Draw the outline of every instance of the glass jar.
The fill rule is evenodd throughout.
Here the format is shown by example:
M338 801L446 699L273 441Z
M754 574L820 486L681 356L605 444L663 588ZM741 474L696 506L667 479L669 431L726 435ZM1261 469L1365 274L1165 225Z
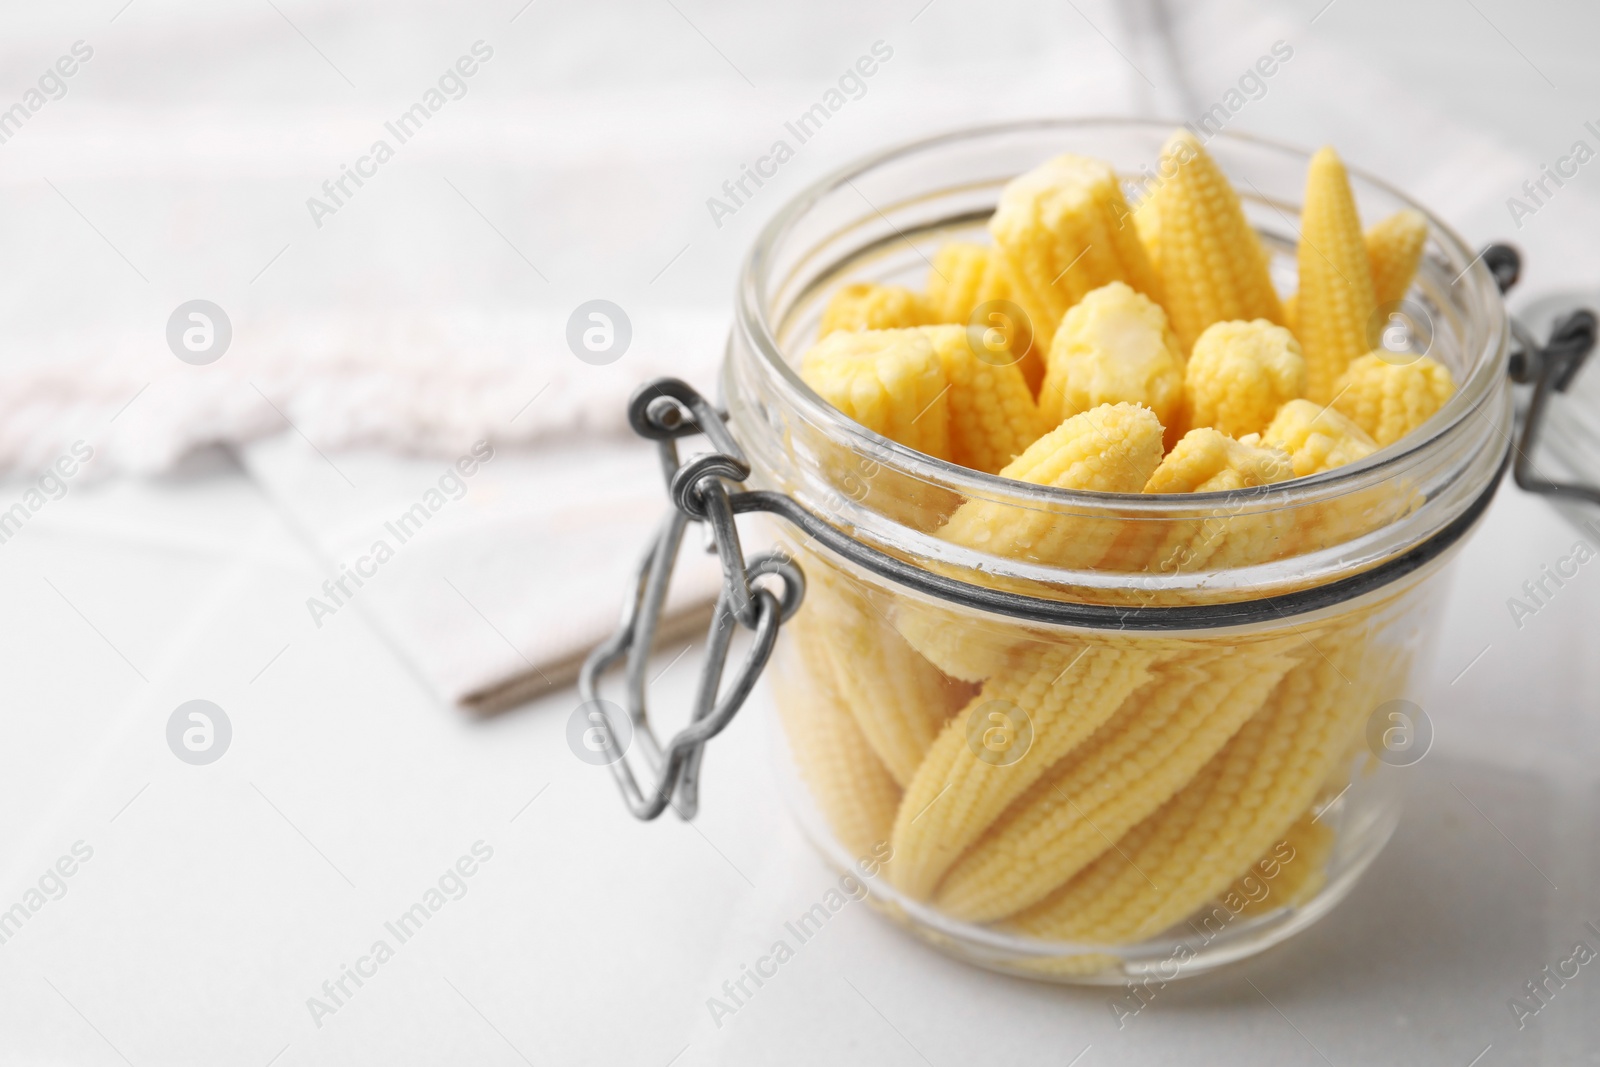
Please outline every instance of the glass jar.
M805 386L796 371L829 293L852 280L921 286L940 242L979 240L1005 182L1058 153L1075 152L1112 162L1134 194L1149 180L1170 127L1155 122L1037 121L950 134L885 153L808 188L771 221L745 263L721 386L731 431L751 465L748 487L784 494L842 538L820 538L774 522L774 536L807 576L806 600L778 636L769 685L782 722L781 775L805 830L834 865L872 874L871 898L883 913L950 954L1002 971L1060 981L1102 983L1193 974L1261 951L1324 915L1352 886L1397 825L1399 765L1426 751L1428 722L1406 699L1429 650L1448 562L1493 495L1513 434L1505 312L1491 271L1455 233L1396 190L1354 171L1350 179L1364 220L1413 207L1430 223L1425 256L1404 308L1381 309L1374 336L1395 323L1408 328L1397 349L1427 353L1450 368L1460 390L1421 430L1364 460L1317 476L1235 492L1166 496L1081 493L999 479L911 451L848 420ZM1283 288L1292 288L1305 152L1254 138L1222 133L1206 146L1237 187ZM864 545L897 565L868 567L837 546ZM1020 555L984 546L1028 543Z

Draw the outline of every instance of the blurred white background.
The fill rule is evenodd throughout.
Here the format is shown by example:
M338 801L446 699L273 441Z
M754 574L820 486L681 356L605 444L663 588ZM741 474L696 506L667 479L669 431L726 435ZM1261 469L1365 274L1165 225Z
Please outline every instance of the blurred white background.
M1408 821L1363 885L1321 926L1245 968L1171 989L1123 1030L1100 995L998 979L946 961L857 908L734 1019L713 1026L704 1003L831 881L788 822L765 773L769 709L759 696L710 753L700 820L637 825L603 773L572 758L563 736L576 694L555 683L519 711L476 722L452 702L558 651L563 634L609 621L634 547L664 501L647 456L619 440L620 400L638 379L669 370L709 387L741 258L765 220L811 180L889 142L1014 116L1114 114L1196 117L1278 39L1295 55L1229 127L1339 151L1426 202L1474 243L1511 237L1529 254L1516 304L1559 289L1600 288L1600 167L1587 167L1518 230L1504 201L1600 119L1600 7L1496 0L979 3L969 0L739 5L693 0L590 4L103 0L0 9L0 113L80 40L94 53L0 148L0 509L22 498L42 467L82 439L97 459L1 546L0 910L18 902L80 840L93 853L0 949L0 1061L7 1064L858 1063L1600 1063L1600 977L1587 969L1521 1030L1506 1003L1600 919L1596 697L1600 586L1588 575L1518 630L1504 603L1575 535L1545 504L1506 488L1459 564L1436 669L1417 699L1434 718L1437 749L1417 767ZM496 459L393 571L319 628L305 604L367 538L480 438L495 442ZM705 202L880 40L893 58L747 205L717 226ZM493 57L320 228L306 206L479 40ZM328 1018L306 1006L478 841L493 852L450 904ZM633 322L633 347L606 368L579 363L563 340L571 309L594 297L617 302ZM175 707L194 698L225 708L234 734L224 758L199 768L174 759L164 732ZM234 341L215 364L190 367L167 348L168 316L196 297L225 309ZM663 653L662 704L682 706L695 675Z

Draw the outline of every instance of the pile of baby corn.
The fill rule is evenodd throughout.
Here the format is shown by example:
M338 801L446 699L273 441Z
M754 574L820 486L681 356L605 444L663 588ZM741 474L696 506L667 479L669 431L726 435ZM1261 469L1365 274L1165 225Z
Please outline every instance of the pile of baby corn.
M1229 915L1298 903L1319 888L1333 836L1318 808L1343 788L1360 722L1406 674L1405 649L1384 638L1394 603L1371 605L1313 624L1221 638L1169 638L1126 631L1049 633L868 587L828 560L810 556L808 604L794 621L778 698L798 767L841 844L858 854L889 841L888 876L902 892L951 916L1053 941L1120 946L1149 938L1272 870L1265 899ZM1362 459L1418 428L1455 390L1449 371L1433 359L1374 351L1374 313L1407 293L1428 235L1424 217L1405 210L1363 231L1343 164L1327 147L1311 159L1300 221L1298 293L1281 299L1268 273L1269 258L1229 181L1196 138L1182 130L1163 146L1162 181L1132 208L1111 165L1064 154L1009 183L988 226L994 244L948 243L934 255L926 293L876 283L843 286L823 310L820 340L801 360L803 380L849 418L911 449L1002 478L1081 491L1178 494L1236 489L1289 481ZM1294 554L1347 536L1353 519L1333 506L1286 516L1248 513L1187 525L1116 523L973 499L937 516L938 537L982 552L1072 569L1129 572L1234 568ZM1410 504L1399 491L1389 510L1360 502L1363 523L1401 514ZM998 300L1022 310L1026 323L983 321Z

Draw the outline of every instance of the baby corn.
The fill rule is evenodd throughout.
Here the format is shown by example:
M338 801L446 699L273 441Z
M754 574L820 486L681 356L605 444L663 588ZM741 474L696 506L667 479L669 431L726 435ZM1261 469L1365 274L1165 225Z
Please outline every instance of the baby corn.
M911 327L934 321L920 296L907 288L869 283L858 283L845 286L835 292L822 312L818 335L824 337L836 331L878 330Z
M1132 403L1149 407L1165 427L1176 427L1183 399L1184 359L1160 306L1122 282L1113 282L1091 292L1067 312L1049 348L1046 373L1039 395L1039 410L1044 421L1052 427L1066 418L1105 404Z
M1269 484L1293 477L1292 461L1287 453L1275 448L1242 443L1215 429L1199 428L1189 432L1163 460L1144 488L1143 492L1163 494L1213 492Z
M1330 148L1322 148L1313 156L1307 179L1298 252L1299 287L1296 303L1296 334L1306 354L1308 398L1323 404L1332 399L1334 383L1350 362L1371 349L1368 337L1376 304L1366 245L1344 165Z
M1185 409L1183 425L1187 427L1209 427L1235 438L1263 431L1283 404L1306 394L1306 369L1301 347L1288 330L1262 319L1247 322L1235 321L1217 322L1206 329L1195 342L1186 367L1184 382Z
M1101 565L1101 569L1168 574L1261 562L1283 554L1294 519L1280 511L1252 512L1220 509L1215 513L1189 519L1129 519ZM1293 476L1292 460L1279 449L1236 441L1210 428L1191 430L1162 461L1142 490L1146 493L1172 494L1228 491L1284 481ZM1141 591L1135 584L1128 597L1141 603L1164 602L1165 594Z
M1137 492L1161 462L1162 429L1154 415L1146 409L1124 404L1103 406L1070 418L1035 442L999 474L1004 477L1062 488L1108 492ZM1092 518L1015 507L1007 503L973 499L959 507L938 534L942 539L998 556L1078 569L1097 564L1118 537L1115 524ZM896 609L895 625L909 643L951 677L978 682L1005 668L1008 651L1019 638L995 626L974 635L969 619L956 620L937 608L904 600Z
M1419 427L1448 401L1455 391L1455 384L1447 368L1430 357L1373 352L1354 360L1336 384L1334 407L1358 425L1380 446L1391 444Z
M1022 632L1014 624L974 620L970 614L932 604L903 599L895 604L892 614L894 625L910 646L949 677L969 682L981 682L1004 668L1008 653L1023 639Z
M1018 366L1003 351L998 359L986 349L975 351L971 327L955 325L922 326L941 363L949 388L950 460L984 473L998 473L1048 429Z
M793 662L782 656L776 663L783 677L773 692L798 772L837 838L854 855L865 855L875 845L888 840L902 792L867 740L836 689L830 657L825 649L833 636L818 626L816 616L804 608L785 627Z
M1373 281L1375 305L1379 307L1400 301L1409 289L1425 247L1427 235L1427 222L1420 213L1408 209L1395 213L1366 230L1364 242ZM1284 324L1294 331L1298 331L1296 316L1297 294L1284 299Z
M991 246L962 242L952 242L942 246L935 252L929 273L924 303L932 323L968 324L975 308L984 302L1006 299L1009 294L1001 261Z
M939 458L949 457L949 382L940 359L927 335L913 330L877 330L857 333L841 331L830 334L809 350L801 361L801 378L826 401L858 423L901 444Z
M1350 734L1366 708L1360 684L1364 629L1358 622L1314 636L1315 650L1284 676L1271 698L1173 798L1122 838L1118 850L1108 851L1054 893L1012 920L1019 930L1042 938L1104 944L1139 941L1172 925L1224 890L1252 861L1283 836L1300 812L1304 811L1345 752Z
M1337 499L1300 506L1292 514L1292 542L1284 555L1305 553L1343 543L1396 520L1423 502L1414 485L1402 477L1350 492ZM1333 407L1322 407L1303 399L1286 403L1261 439L1291 454L1297 477L1319 473L1365 458L1379 447L1358 425Z
M1261 443L1282 449L1290 455L1296 477L1305 477L1365 458L1377 449L1377 445L1362 428L1337 410L1301 398L1285 403L1261 436Z
M1140 492L1162 459L1162 427L1152 411L1128 404L1104 405L1072 417L1034 443L999 473L1002 477L1056 487L1105 492ZM945 540L1002 557L1035 561L1071 569L1097 565L1116 535L1113 523L1017 507L1012 504L975 499L959 507L939 535Z
M934 902L953 917L980 922L996 921L1040 900L1097 857L1192 778L1257 708L1295 660L1269 651L1249 649L1234 657L1216 650L1179 658L1134 694L1123 709L1055 767L1011 807L1004 818L946 874Z
M1326 865L1335 841L1335 833L1309 809L1287 831L1281 841L1277 842L1223 893L1220 899L1230 905L1239 905L1238 913L1245 916L1263 914L1279 908L1302 906L1326 884Z
M1254 711L1293 661L1266 646L1233 655L1210 649L1171 661L1083 746L1075 750L1007 811L1006 818L964 857L941 885L938 902L953 914L976 921L992 921L1039 900L1099 854L1123 832L1151 813L1198 770ZM1267 558L1289 531L1289 520L1277 514L1220 516L1214 522L1130 523L1101 568L1169 571L1235 565ZM1244 445L1210 429L1192 430L1162 462L1145 487L1144 492L1208 492L1269 483L1291 477L1290 459L1278 450Z
M1107 644L1035 643L1016 650L1005 670L986 681L977 696L946 725L908 786L896 817L892 839L895 857L892 876L896 884L915 897L926 898L947 869L1009 805L1058 760L1101 725L1146 678L1156 655L1154 647L1136 648L1130 640L1127 648ZM980 745L971 737L975 715L982 730L992 716L1024 717L1031 730L1031 745L1015 762L991 762L979 756Z
M1376 304L1380 306L1402 300L1413 279L1425 245L1428 231L1426 219L1419 213L1408 209L1396 213L1367 229L1364 241L1372 277Z
M1163 151L1162 173L1172 173L1156 193L1159 234L1155 263L1167 312L1184 353L1188 352L1202 332L1217 321L1262 319L1281 324L1283 314L1258 236L1246 218L1238 194L1193 133L1182 129L1170 138Z
M1061 155L1015 179L1005 189L988 226L1003 260L1012 297L1030 317L1034 337L1051 338L1065 312L1088 292L1112 281L1123 281L1146 295L1159 296L1159 282L1133 227L1126 222L1130 212L1114 170L1105 162L1076 155Z
M804 610L828 639L823 648L836 694L855 719L857 727L899 786L908 782L946 720L973 695L973 686L951 680L909 646L872 604L867 590L852 589L844 578L831 576L812 582ZM811 573L828 574L819 567L811 567Z

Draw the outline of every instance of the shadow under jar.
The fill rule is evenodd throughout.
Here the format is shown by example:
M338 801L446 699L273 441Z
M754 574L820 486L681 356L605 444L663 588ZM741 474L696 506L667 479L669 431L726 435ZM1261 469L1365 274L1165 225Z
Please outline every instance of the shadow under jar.
M1505 366L1508 324L1493 277L1458 236L1399 192L1353 171L1351 182L1365 221L1413 207L1430 223L1424 259L1409 295L1410 345L1445 364L1461 388L1422 429L1362 461L1311 477L1242 491L1171 496L1085 493L1026 484L968 470L904 448L848 420L803 384L796 371L829 293L854 280L922 286L935 249L946 240L987 241L984 226L1008 180L1063 151L1109 160L1133 196L1159 156L1167 124L1110 120L1033 122L951 134L888 152L805 190L766 228L745 264L721 385L732 431L754 468L749 487L779 491L851 539L960 585L952 598L884 579L778 523L774 535L799 562L809 583L805 603L781 632L769 684L783 724L779 771L799 820L834 865L877 870L871 897L881 911L948 953L1001 971L1072 983L1191 975L1263 950L1324 915L1351 887L1396 827L1400 798L1386 744L1395 729L1415 729L1403 702L1431 644L1446 565L1487 504L1507 456L1514 418ZM1206 145L1238 189L1281 282L1292 288L1298 207L1308 156L1283 145L1225 133ZM1044 558L985 553L940 535L957 511L989 530L1048 528L1056 550Z

